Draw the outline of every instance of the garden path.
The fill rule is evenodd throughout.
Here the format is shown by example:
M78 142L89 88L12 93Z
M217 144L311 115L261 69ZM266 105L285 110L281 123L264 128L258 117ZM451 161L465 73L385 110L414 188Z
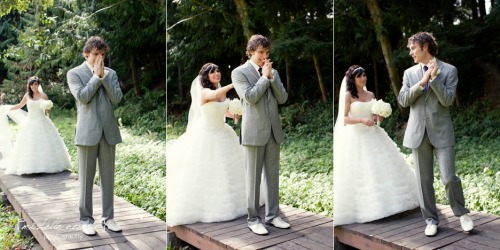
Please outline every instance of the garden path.
M93 196L94 204L94 214L97 236L85 236L80 229L78 206L79 198L79 189L77 175L68 171L55 174L38 174L18 176L14 175L4 175L4 170L0 170L0 189L6 194L9 201L20 216L26 223L28 228L41 246L46 250L51 249L137 249L145 250L151 249L166 249L166 223L158 218L135 206L119 197L114 196L115 210L115 220L124 230L118 234L101 228L99 222L102 213L100 188L94 184Z
M451 208L445 205L438 205L438 214L440 221L438 228L438 234L433 237L426 237L423 232L425 228L425 222L422 217L420 209L416 209L386 218L372 222L360 224L358 223L334 227L335 239L344 244L360 249L399 249L403 250L416 249L422 249L463 250L467 249L482 250L489 250L500 249L500 217L498 216L473 211L469 214L474 221L475 228L470 233L465 233L461 228L459 218L453 215Z
M219 249L248 249L303 250L307 249L322 250L333 250L333 227L332 218L308 212L304 210L291 207L290 206L280 205L280 215L283 219L291 224L291 229L278 229L273 227L267 226L269 234L265 236L260 236L253 233L249 230L246 220L246 215L231 221L215 223L198 223L187 225L177 226L168 228L170 233L174 233L176 237L194 246L199 249L208 249L212 250ZM262 207L260 212L263 219L264 212Z

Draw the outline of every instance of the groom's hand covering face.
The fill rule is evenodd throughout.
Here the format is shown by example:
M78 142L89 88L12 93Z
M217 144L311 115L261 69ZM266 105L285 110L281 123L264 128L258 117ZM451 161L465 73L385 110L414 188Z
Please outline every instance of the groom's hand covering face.
M97 76L102 77L104 76L104 64L105 52L103 51L98 50L94 48L90 51L92 52L86 54L86 59L89 64L93 66L94 70L94 72Z
M269 58L270 50L269 48L265 48L261 46L259 46L255 51L251 52L250 53L251 57L250 58L251 61L256 64L260 67L262 68L262 75L270 79L272 78L272 63Z

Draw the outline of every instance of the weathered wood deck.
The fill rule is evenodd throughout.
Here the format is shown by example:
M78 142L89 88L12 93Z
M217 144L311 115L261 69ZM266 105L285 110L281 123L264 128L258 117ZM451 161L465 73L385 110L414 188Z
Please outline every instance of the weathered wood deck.
M419 209L412 210L402 214L396 215L369 223L344 225L334 227L335 238L340 242L359 249L399 249L403 250L412 249L426 249L461 250L465 249L486 250L500 249L500 217L483 213L473 212L469 213L474 221L475 228L470 233L465 233L461 228L459 218L454 216L449 206L438 205L440 222L438 228L438 234L433 237L428 237L424 235L425 223Z
M78 206L79 198L79 191L77 175L67 171L62 173L54 174L41 174L20 176L12 175L4 175L4 170L0 170L0 189L7 194L8 199L14 208L26 222L28 227L35 238L44 249L145 249L166 249L166 223L156 217L120 198L115 195L115 220L124 230L118 234L104 229L100 226L100 219L102 211L100 191L98 186L94 185L93 195L94 203L94 214L97 236L85 236L80 229Z
M216 223L199 223L172 227L168 227L170 231L175 233L176 237L200 249L206 250L219 249L276 249L299 250L306 249L325 250L329 250L333 249L333 226L332 219L327 217L315 214L299 209L282 205L280 207L280 215L283 219L291 224L291 229L278 229L270 226L266 226L269 232L267 236L259 236L251 232L247 226L246 215L231 221ZM261 217L263 218L264 212L261 208Z

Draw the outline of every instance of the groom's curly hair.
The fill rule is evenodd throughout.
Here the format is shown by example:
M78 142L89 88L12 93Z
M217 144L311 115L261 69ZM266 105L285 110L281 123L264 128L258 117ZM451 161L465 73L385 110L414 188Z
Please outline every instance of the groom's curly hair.
M83 54L93 52L91 51L95 48L98 51L106 53L109 49L109 47L103 38L99 36L93 36L89 37L84 46L83 50Z
M199 79L201 84L203 88L208 88L212 90L215 90L216 88L209 80L209 74L214 72L215 71L219 68L218 66L212 63L207 63L203 65L199 72Z
M365 69L361 67L362 66L355 64L357 65L353 65L346 71L345 75L346 79L346 85L347 89L350 93L353 98L359 98L357 89L355 83L355 78L361 76L364 72L365 74Z
M269 49L271 48L271 44L270 40L266 37L262 35L258 34L254 35L252 35L247 44L246 49L246 54L248 57L249 58L251 57L250 52L254 52L255 51L260 47L264 48Z
M408 48L411 44L418 44L420 47L422 49L426 43L428 46L428 51L432 56L436 56L438 53L438 45L435 37L434 37L432 33L428 32L418 32L410 37L409 39L408 37L408 45L407 43Z

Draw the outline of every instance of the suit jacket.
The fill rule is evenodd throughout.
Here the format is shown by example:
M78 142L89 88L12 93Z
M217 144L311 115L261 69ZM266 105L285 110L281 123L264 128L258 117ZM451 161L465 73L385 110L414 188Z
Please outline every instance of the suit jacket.
M403 145L409 148L415 149L421 144L425 132L427 132L430 141L434 147L439 148L454 146L455 142L454 132L451 118L449 108L453 103L456 94L456 90L458 81L457 70L454 66L436 59L440 72L433 80L429 82L429 89L426 91L422 91L417 84L423 77L423 72L419 64L409 68L404 72L403 81L403 85L400 91L398 98L399 103L404 107L410 107L410 114L404 138Z
M272 132L277 143L281 143L284 139L280 117L278 111L278 104L282 104L286 102L288 95L281 81L277 71L273 69L273 80L261 77L248 60L246 63L233 70L231 76L235 90L242 101L243 110L241 128L241 145L261 146L265 145L268 141L272 130Z
M113 111L114 106L120 102L123 96L119 85L117 76L115 71L109 68L104 68L108 72L102 80L96 76L95 77L85 62L67 72L67 78L68 84L72 94L76 100L77 112L77 124L75 136L75 141L76 145L87 146L93 146L97 144L103 134L110 145L115 145L122 142L121 136L116 118Z

